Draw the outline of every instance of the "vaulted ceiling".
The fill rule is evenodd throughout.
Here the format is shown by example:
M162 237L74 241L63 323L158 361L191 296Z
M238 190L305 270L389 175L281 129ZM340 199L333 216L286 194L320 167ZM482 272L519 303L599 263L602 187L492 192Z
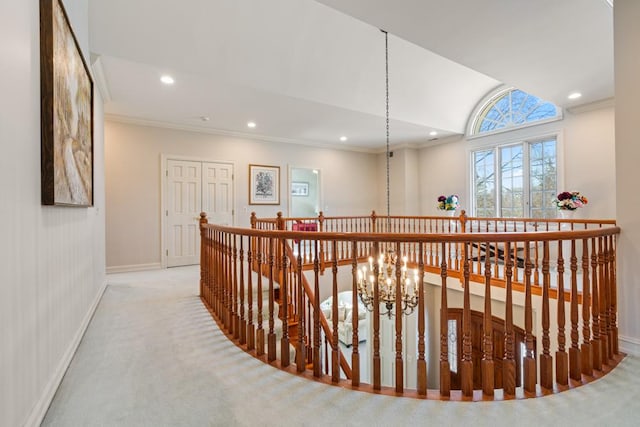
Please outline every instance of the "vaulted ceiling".
M384 29L389 32L390 127L392 144L429 144L429 140L464 133L470 112L489 91L503 84L515 86L566 108L613 97L613 43L612 10L605 0L512 0L462 0L452 1L418 0L181 0L90 0L90 44L94 73L105 98L105 112L113 118L281 141L376 151L385 144L385 96ZM172 86L163 85L159 78L168 73L176 80ZM568 101L567 94L579 90L584 96L576 101ZM258 124L253 130L247 127L248 120Z

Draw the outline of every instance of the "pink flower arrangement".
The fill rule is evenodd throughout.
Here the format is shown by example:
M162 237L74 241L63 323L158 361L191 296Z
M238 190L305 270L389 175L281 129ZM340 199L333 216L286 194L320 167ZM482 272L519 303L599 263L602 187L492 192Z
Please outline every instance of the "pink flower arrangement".
M566 191L558 194L556 198L553 201L556 205L558 209L563 210L575 210L578 208L582 207L588 203L587 198L576 191L572 192L566 192Z

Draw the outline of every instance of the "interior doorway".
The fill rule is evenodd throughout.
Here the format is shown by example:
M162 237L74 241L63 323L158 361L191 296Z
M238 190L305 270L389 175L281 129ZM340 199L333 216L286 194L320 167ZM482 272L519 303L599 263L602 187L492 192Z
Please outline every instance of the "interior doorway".
M227 162L214 162L174 158L166 158L163 162L164 167L163 176L164 198L162 216L164 223L162 229L163 267L171 267L198 264L200 260L200 237L199 226L200 212L206 212L210 223L225 225L234 225L234 165Z
M297 218L304 217L317 217L321 209L321 171L318 169L289 166L289 216Z

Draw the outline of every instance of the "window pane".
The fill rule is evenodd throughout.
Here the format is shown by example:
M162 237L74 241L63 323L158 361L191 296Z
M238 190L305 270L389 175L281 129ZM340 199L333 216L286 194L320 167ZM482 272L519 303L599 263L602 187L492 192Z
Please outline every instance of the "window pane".
M557 193L557 144L555 139L539 141L530 144L530 165L530 188L531 217L538 218L554 218L556 215L556 208L552 201Z
M492 217L496 215L495 210L495 200L496 196L495 189L496 184L495 175L495 155L493 150L479 151L474 153L474 186L476 213L477 216L488 217Z
M457 323L455 319L449 319L448 322L448 359L450 367L450 371L454 373L458 373L458 368L457 363L458 359L458 355L457 348L458 350L457 341Z
M559 110L554 104L544 101L539 98L517 89L514 89L506 91L490 103L481 111L477 115L475 121L475 127L472 131L472 134L479 134L509 127L515 127L537 121L547 119L555 118L559 116Z
M501 168L501 217L524 217L524 211L523 159L523 154L522 145L514 145L512 146L502 147L500 150Z

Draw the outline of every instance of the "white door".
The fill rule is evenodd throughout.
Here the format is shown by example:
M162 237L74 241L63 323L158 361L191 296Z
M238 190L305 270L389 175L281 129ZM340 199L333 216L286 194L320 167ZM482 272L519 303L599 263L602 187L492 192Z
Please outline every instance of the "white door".
M233 208L234 204L233 191L233 164L202 162L203 171L202 176L202 211L206 212L208 217L208 222L221 225L233 225Z
M166 213L167 217L167 267L195 264L199 263L199 248L200 244L199 233L199 216L202 206L202 167L201 162L174 160L167 160L167 184L168 192Z
M167 266L171 267L198 264L200 260L200 233L199 226L200 212L206 212L210 223L233 225L234 203L233 180L233 164L167 159L167 194L165 212L167 222L166 233L166 246Z

